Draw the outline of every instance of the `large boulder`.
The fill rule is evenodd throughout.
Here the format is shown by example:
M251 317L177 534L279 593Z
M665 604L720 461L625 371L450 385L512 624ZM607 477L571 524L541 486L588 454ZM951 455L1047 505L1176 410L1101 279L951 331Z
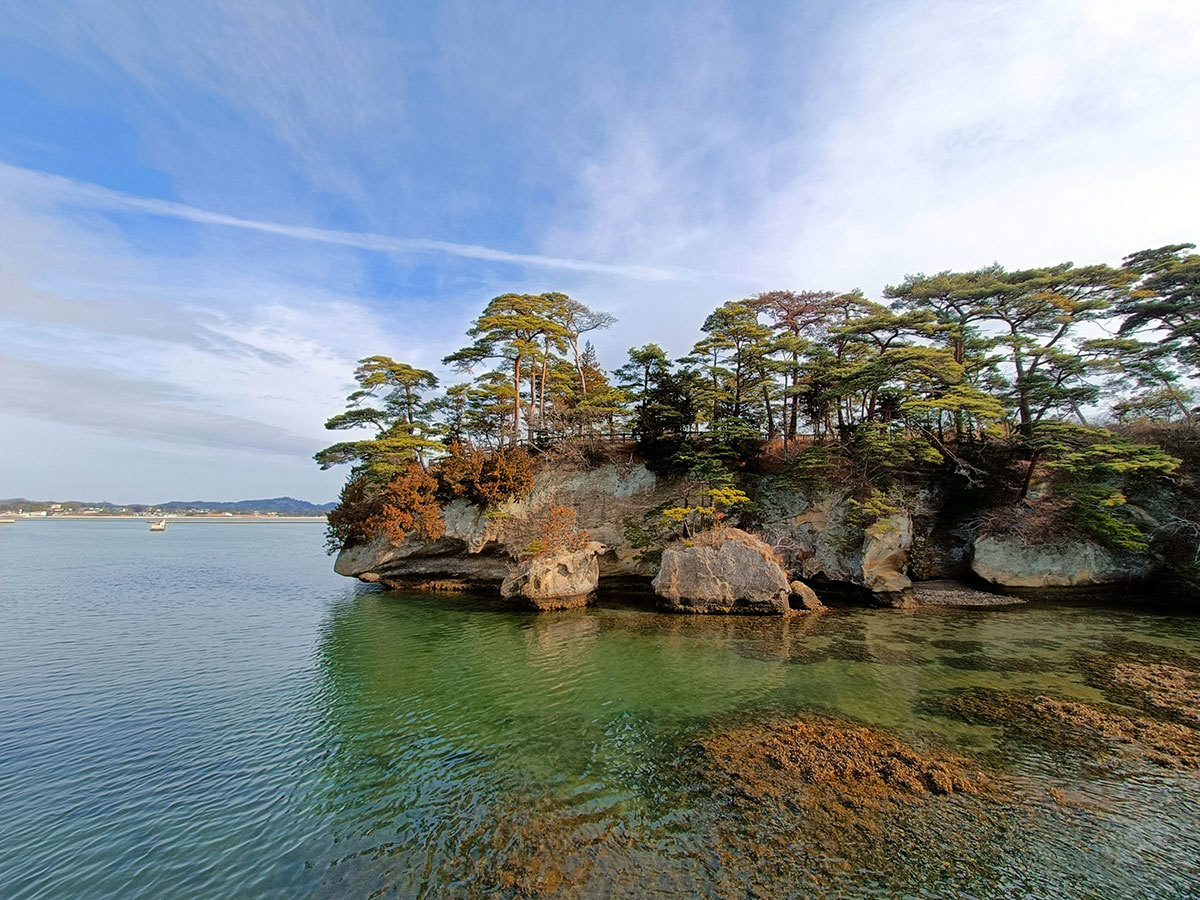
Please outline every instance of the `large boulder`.
M787 576L771 548L758 538L734 528L721 528L702 533L688 542L677 542L664 550L659 571L651 583L663 607L671 611L691 613L789 615L792 611L788 602L790 587Z
M1011 588L1082 587L1114 584L1145 579L1152 574L1153 568L1149 558L1115 554L1093 542L1075 539L1064 539L1055 543L1030 544L1018 538L985 537L975 540L972 569L978 576L995 585Z
M501 583L501 593L507 599L518 599L537 610L569 609L585 606L597 587L599 576L598 555L606 548L597 542L589 542L578 550L541 554L521 562Z

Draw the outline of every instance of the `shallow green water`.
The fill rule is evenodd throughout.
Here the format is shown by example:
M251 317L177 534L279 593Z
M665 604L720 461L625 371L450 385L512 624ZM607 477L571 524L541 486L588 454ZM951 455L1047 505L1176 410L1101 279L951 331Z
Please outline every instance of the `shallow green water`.
M18 521L0 536L0 897L501 896L538 889L565 896L1187 897L1200 886L1200 776L1118 759L1064 753L941 713L938 700L968 687L1027 690L1092 702L1116 699L1089 682L1088 662L1114 653L1130 659L1166 651L1200 659L1200 619L1151 613L1046 605L990 610L844 610L787 621L661 616L615 596L588 611L534 616L463 596L404 595L355 584L332 574L316 524L179 523L152 535L141 522ZM1015 784L1019 803L936 800L921 804L874 833L849 830L836 852L802 821L775 822L770 853L748 844L696 773L696 739L749 719L824 712L887 728L918 745L940 745L994 767ZM1070 804L1051 800L1049 786L1071 795Z

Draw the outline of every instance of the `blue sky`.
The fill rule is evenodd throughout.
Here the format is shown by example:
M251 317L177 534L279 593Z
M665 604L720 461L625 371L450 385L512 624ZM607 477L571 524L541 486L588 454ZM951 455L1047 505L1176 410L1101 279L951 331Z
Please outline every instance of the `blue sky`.
M620 323L596 342L606 363L619 365L625 348L654 339L682 354L707 311L724 301L769 288L879 289L911 272L1002 264L1115 261L1132 250L1200 237L1200 11L1193 2L1047 2L413 3L277 0L0 0L0 455L0 495L148 501L295 495L318 501L334 497L344 473L317 471L310 454L330 440L320 423L340 407L356 357L381 352L434 369L490 297L509 290L562 290L618 315Z

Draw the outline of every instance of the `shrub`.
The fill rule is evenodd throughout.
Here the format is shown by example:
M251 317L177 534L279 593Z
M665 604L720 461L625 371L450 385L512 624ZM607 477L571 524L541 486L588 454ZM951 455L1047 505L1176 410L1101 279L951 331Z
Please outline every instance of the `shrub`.
M591 539L589 532L578 528L576 524L576 512L574 508L562 506L551 506L542 522L540 535L524 550L528 555L554 555L560 552L572 552L582 549Z
M405 539L409 532L414 532L424 540L437 540L445 533L444 521L436 496L438 484L435 478L416 462L411 462L387 485L382 494L382 502L379 514L367 523L376 533L382 534L392 541L399 542Z
M366 477L361 476L350 479L343 487L337 505L327 516L326 543L327 552L334 553L351 544L364 543L374 538L376 534L370 530L368 523L378 516L382 508L382 502L380 494Z
M424 540L436 540L444 534L444 522L436 497L437 481L416 462L410 462L381 490L369 479L361 476L351 480L343 487L338 506L329 514L326 541L327 550L332 553L352 544L365 543L381 535L399 543L412 531Z
M845 522L866 532L878 523L894 515L900 511L900 507L890 501L887 495L881 491L873 489L867 497L861 500L853 498L848 499L848 509Z
M524 447L511 447L485 452L472 447L465 448L456 442L450 449L450 454L439 464L438 473L442 493L450 498L464 498L481 505L490 505L527 496L532 489L534 476L534 460Z

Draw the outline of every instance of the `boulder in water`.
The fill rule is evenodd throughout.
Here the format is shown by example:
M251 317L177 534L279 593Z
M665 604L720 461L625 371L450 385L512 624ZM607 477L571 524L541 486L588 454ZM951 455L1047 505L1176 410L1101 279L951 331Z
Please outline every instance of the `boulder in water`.
M788 600L791 589L785 572L771 548L761 540L737 528L719 528L704 532L687 542L680 541L664 549L660 569L652 583L663 607L670 611L691 613L788 615L792 612Z
M791 581L790 588L794 607L809 611L823 610L826 608L812 588L799 581Z
M1097 544L1086 540L1065 538L1060 542L1027 543L1019 538L989 536L977 539L974 544L973 571L987 582L1009 588L1087 587L1142 580L1153 573L1148 557L1116 554Z
M522 562L502 581L501 592L505 598L522 600L537 610L571 609L585 606L596 589L599 576L598 555L606 549L599 542L589 542L579 549L540 554Z

